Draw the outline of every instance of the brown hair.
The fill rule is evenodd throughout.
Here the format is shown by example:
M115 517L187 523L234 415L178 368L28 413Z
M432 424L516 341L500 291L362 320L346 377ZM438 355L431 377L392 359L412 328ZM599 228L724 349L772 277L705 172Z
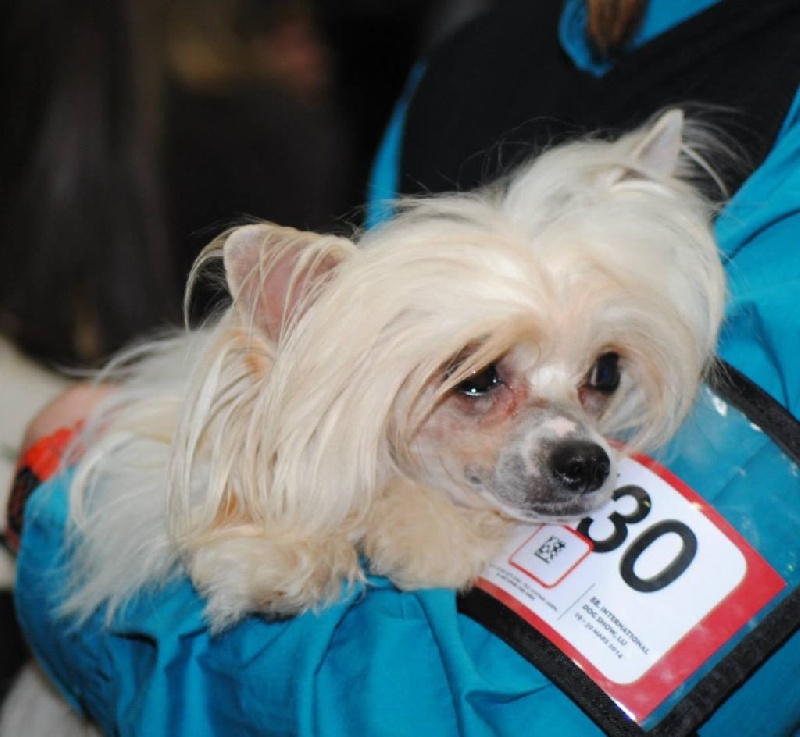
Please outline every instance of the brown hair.
M596 52L604 58L612 57L620 51L623 44L628 40L639 24L647 4L647 0L587 0L587 31L591 42Z

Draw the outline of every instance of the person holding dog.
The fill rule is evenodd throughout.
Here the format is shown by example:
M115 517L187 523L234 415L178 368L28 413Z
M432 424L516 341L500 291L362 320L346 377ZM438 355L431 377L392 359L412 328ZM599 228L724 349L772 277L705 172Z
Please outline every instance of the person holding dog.
M513 618L486 627L471 616L457 613L454 593L441 590L426 598L409 598L400 609L390 586L369 593L387 604L390 620L324 618L312 623L306 617L276 625L276 640L288 647L272 692L250 692L265 664L257 658L265 642L248 638L248 621L239 625L235 638L214 640L191 615L182 626L181 639L192 643L190 671L200 694L191 704L169 701L170 673L156 669L164 696L154 699L152 682L119 684L118 697L102 701L124 734L180 733L199 734L200 726L246 718L265 734L517 734L524 732L571 734L683 734L697 728L704 735L790 735L800 729L800 693L792 673L800 653L791 559L797 556L796 484L791 465L781 466L781 453L793 453L791 436L800 399L799 326L791 311L800 277L800 260L791 248L800 234L797 158L800 154L800 56L795 48L800 16L794 2L771 0L756 7L742 0L687 2L567 2L562 9L553 4L507 0L442 46L421 66L391 126L376 168L372 217L376 223L385 197L477 187L531 150L579 131L625 127L668 105L693 102L738 112L715 114L718 125L734 121L728 137L742 145L748 164L721 176L730 198L717 219L716 235L727 264L731 292L719 351L730 367L728 383L749 396L758 417L731 431L726 423L735 413L730 394L711 393L708 407L692 417L685 431L693 441L714 435L748 439L713 447L718 501L734 525L781 576L788 594L748 625L758 636L724 642L704 681L689 681L668 699L669 712L641 725L619 713L603 723L603 713L614 711L592 685L578 679L578 692L567 693L574 674L558 652L535 667L520 648ZM231 692L211 704L203 692L203 665L234 640L239 649L224 652ZM31 429L30 440L86 414L85 397L75 404L57 405ZM683 441L675 467L700 480L705 466L691 456L692 443ZM753 425L768 427L774 415L790 430L777 445ZM150 651L134 642L117 656L140 664ZM84 699L94 697L89 674L86 683L74 686ZM72 654L80 658L89 644L71 641ZM756 479L754 487L735 486L747 475ZM147 634L158 642L157 617ZM147 687L147 693L136 699L136 686ZM779 478L780 494L768 493ZM738 380L739 371L758 386ZM330 625L328 640L318 633Z

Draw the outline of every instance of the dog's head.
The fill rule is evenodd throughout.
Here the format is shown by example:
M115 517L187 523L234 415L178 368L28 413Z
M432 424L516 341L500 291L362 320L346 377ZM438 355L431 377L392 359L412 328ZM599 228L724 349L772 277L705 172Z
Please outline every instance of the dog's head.
M612 142L583 142L552 149L498 184L481 191L401 203L397 217L361 237L358 248L349 241L256 224L233 232L222 247L237 324L252 328L250 346L263 343L263 361L248 361L259 383L248 443L261 461L252 464L253 483L266 476L283 513L291 515L300 493L322 519L350 519L395 475L407 476L450 496L458 505L494 508L509 516L527 519L561 519L583 515L608 499L615 481L615 440L644 448L664 441L686 414L713 351L724 299L723 275L711 233L709 206L683 179L686 146L682 114L673 110L648 127Z

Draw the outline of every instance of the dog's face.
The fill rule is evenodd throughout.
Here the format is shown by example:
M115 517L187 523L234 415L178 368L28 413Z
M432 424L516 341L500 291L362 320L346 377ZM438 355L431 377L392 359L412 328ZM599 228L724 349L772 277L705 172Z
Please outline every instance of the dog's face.
M427 484L448 491L457 502L466 506L490 504L509 516L529 520L574 518L584 515L608 499L615 483L615 451L597 429L602 416L612 404L622 381L622 359L616 351L603 349L585 362L591 366L584 374L583 366L568 366L552 360L542 360L537 343L522 343L471 372L442 395L430 417L423 424L414 442L420 472Z
M445 494L461 507L491 507L513 518L562 520L581 516L605 502L614 487L616 440L645 447L665 440L688 410L713 349L722 310L724 284L704 202L678 176L682 118L670 112L652 127L611 143L578 144L547 153L503 183L479 193L417 201L389 223L364 235L359 244L266 226L250 226L235 232L224 245L225 266L238 320L270 342L270 364L263 377L263 404L258 447L286 488L312 489L320 519L353 516L396 474ZM279 503L288 510L294 497L287 491ZM265 473L254 462L252 475Z

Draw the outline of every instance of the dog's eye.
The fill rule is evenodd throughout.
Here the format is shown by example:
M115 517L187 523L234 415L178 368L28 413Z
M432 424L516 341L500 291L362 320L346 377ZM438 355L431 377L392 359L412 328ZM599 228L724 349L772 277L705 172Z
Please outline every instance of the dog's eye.
M599 356L589 374L587 380L586 388L605 394L612 394L619 386L621 376L619 366L619 355L614 352L608 352Z
M454 390L468 397L482 397L494 389L502 383L499 377L496 364L489 364L489 365L477 371L456 386Z

